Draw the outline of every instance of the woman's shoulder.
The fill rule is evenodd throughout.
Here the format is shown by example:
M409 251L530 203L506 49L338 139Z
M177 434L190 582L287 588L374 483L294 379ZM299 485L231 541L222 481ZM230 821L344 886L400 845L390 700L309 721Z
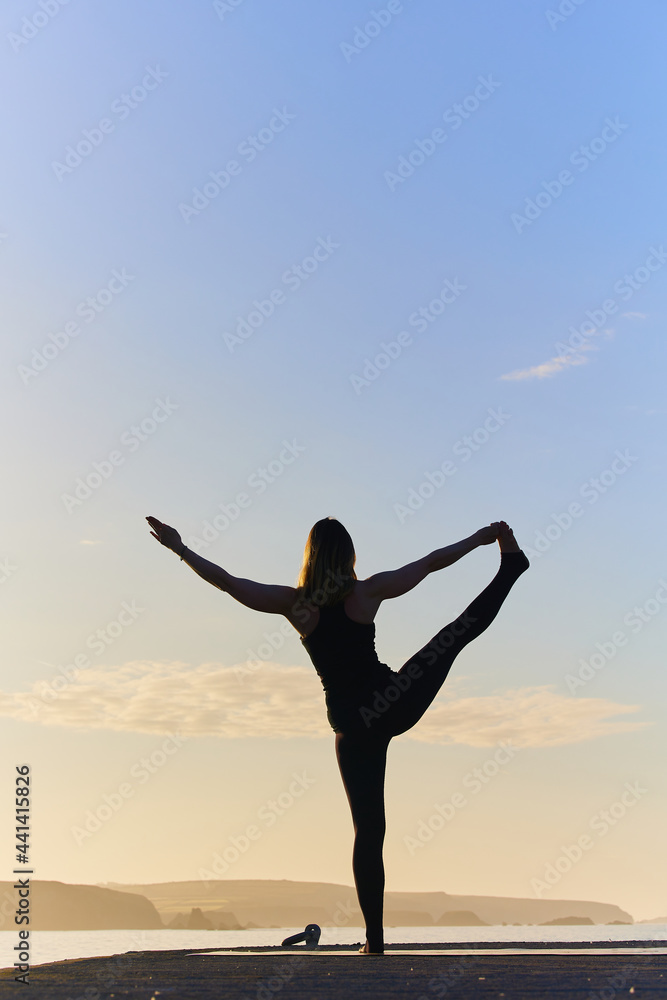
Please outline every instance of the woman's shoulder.
M322 618L343 618L360 625L373 625L380 601L370 596L364 581L355 580L353 585L348 592L337 599L326 602L315 600L316 594L309 598L303 597L299 603L298 611L287 616L302 638L306 638L314 632Z

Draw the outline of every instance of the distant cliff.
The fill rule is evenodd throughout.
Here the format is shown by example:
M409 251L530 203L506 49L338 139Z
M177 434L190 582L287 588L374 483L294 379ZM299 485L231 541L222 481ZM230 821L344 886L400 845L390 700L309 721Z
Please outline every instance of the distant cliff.
M140 893L150 899L166 924L180 914L189 913L192 908L198 908L217 927L220 916L232 913L242 926L254 925L264 927L297 927L314 921L321 926L363 926L354 887L327 883L266 880L219 880L208 882L198 880L144 885L110 885L126 892ZM419 921L421 925L458 923L469 926L476 922L480 924L538 924L561 918L587 918L597 925L619 921L633 923L632 917L616 905L589 901L452 895L442 892L385 892L385 926L394 926Z
M54 881L43 881L35 880L30 882L30 930L88 930L111 929L161 929L164 925L156 908L144 895L128 891L120 891L92 885L75 885ZM0 899L7 901L18 898L12 882L0 882ZM14 927L13 914L4 920L0 929L9 930Z
M311 921L323 927L363 927L354 887L338 884L268 880L222 880L162 883L146 885L74 885L53 881L31 881L31 930L160 929L167 926L196 928L287 927L302 928ZM486 924L633 923L631 916L615 905L590 901L552 900L474 896L456 896L441 892L386 892L385 897L385 926L470 926ZM13 902L17 897L12 882L1 882L0 899L4 901L0 929L9 930L13 925Z

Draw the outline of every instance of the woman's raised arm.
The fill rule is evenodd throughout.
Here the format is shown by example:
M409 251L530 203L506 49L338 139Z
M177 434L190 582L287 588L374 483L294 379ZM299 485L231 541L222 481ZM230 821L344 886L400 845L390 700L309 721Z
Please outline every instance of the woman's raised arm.
M495 522L465 539L434 551L422 558L393 571L381 572L364 580L364 588L369 597L379 600L383 600L401 596L415 587L429 574L450 565L478 546L494 542L497 538L500 522Z
M263 612L285 614L293 607L296 597L296 588L277 585L264 585L250 580L234 577L221 567L193 552L185 546L177 530L152 517L145 518L154 530L150 532L159 542L177 554L203 579L251 609Z

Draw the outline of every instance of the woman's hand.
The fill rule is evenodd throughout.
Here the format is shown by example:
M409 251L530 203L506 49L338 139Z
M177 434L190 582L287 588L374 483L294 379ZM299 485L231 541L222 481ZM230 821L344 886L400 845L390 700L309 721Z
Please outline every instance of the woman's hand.
M475 534L478 545L484 545L491 544L497 540L502 522L493 522L487 527L479 529Z
M154 530L150 534L160 542L160 543L176 553L180 554L184 546L180 534L172 527L161 522L156 517L146 517L146 519Z

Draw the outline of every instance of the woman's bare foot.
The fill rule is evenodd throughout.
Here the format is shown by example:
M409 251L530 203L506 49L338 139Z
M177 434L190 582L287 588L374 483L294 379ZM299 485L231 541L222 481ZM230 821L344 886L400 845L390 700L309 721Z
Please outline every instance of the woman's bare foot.
M366 941L363 947L359 949L359 954L366 954L373 955L384 954L384 950L378 951L371 951L368 941Z
M504 552L519 552L521 550L515 538L512 530L506 522L501 521L498 536L498 541L501 553Z

